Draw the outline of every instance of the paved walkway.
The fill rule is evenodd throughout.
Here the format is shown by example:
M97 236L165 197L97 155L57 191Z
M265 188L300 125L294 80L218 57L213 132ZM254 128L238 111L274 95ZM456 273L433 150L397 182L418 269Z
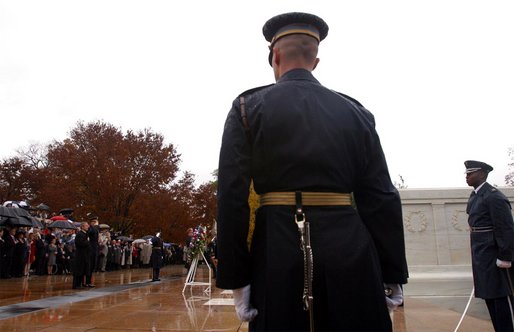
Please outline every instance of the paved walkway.
M188 287L182 295L185 279L183 266L168 266L163 269L161 282L150 282L150 269L125 270L95 274L97 288L76 291L71 289L71 276L32 276L18 279L0 280L0 331L204 331L248 331L247 325L239 322L234 312L231 293L213 287L211 295L202 292L203 287L198 286ZM454 331L467 302L472 287L471 274L465 270L454 272L428 271L414 269L408 284L405 288L405 305L393 314L394 331ZM469 311L458 331L472 331L489 332L493 331L483 300L473 299ZM206 280L205 266L200 266L196 277Z

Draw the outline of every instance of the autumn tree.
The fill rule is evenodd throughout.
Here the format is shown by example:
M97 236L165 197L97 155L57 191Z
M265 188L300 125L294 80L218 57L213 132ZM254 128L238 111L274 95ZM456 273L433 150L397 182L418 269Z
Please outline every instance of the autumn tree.
M29 175L31 173L29 168L20 157L14 157L3 160L0 164L0 203L9 200L29 200L35 195L28 184Z
M107 220L120 231L128 234L132 230L135 221L131 214L134 203L140 195L157 194L169 185L176 176L180 158L172 144L165 145L163 136L147 129L138 132L128 131L124 134L118 127L98 121L90 123L79 122L70 132L70 137L61 142L55 142L48 147L48 175L47 182L42 194L52 206L73 207L79 216L94 210L103 220Z

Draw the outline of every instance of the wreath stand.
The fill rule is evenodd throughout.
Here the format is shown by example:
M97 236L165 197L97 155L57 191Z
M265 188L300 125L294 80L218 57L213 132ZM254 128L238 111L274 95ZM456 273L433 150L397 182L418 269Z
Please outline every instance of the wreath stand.
M187 286L191 286L191 293L192 291L192 286L207 286L203 293L210 295L211 291L212 273L212 268L205 257L203 250L193 258L192 262L187 275L185 284L182 292L184 295L185 289L186 291ZM209 273L209 277L208 282L195 281L197 269L201 258L205 263L208 268Z

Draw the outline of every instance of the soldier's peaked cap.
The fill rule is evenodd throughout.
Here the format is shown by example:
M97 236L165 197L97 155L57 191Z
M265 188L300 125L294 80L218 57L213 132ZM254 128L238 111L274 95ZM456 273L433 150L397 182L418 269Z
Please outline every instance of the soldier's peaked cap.
M329 27L324 20L317 16L312 14L300 12L290 12L274 16L265 23L262 30L265 38L270 44L270 49L276 42L276 41L285 36L293 34L303 34L308 35L316 39L318 43L324 39L328 34ZM271 49L269 61L271 65Z
M464 162L466 169L465 174L476 172L474 171L482 170L488 173L493 170L493 167L488 164L484 162L473 160L468 160Z

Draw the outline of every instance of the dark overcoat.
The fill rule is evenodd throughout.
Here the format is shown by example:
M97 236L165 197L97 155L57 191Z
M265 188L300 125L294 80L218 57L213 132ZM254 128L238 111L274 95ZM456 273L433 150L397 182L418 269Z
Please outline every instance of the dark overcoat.
M76 250L73 265L73 276L83 276L89 273L90 269L91 259L91 252L90 245L87 233L81 230L76 234L75 241L75 246Z
M384 296L383 282L406 284L407 274L401 204L399 194L391 182L372 114L354 99L323 87L308 70L295 69L282 76L276 84L244 92L250 132L246 133L240 112L239 97L235 100L226 120L221 147L218 174L218 229L217 246L218 262L217 286L226 289L235 289L251 284L251 303L258 309L259 315L250 324L250 330L274 330L305 331L309 329L308 316L302 306L303 276L303 259L293 206L264 206L258 209L251 249L247 245L249 213L248 199L251 180L257 193L299 191L353 193L359 212L350 206L305 207L306 218L311 226L311 237L314 259L314 322L316 330L359 331L375 331L392 330Z
M97 226L90 226L87 233L89 239L90 249L90 260L91 260L89 268L90 268L89 274L96 270L97 266L96 267L99 253L99 245L98 241L99 237L99 232Z
M514 280L512 270L501 269L496 266L496 259L507 261L513 261L514 255L514 226L510 203L506 196L497 189L486 182L480 189L477 194L472 194L468 202L467 209L469 226L483 228L492 227L491 231L471 231L470 238L472 261L472 266L475 290L475 296L479 298L490 299L503 297L512 294L506 272L510 272L511 280Z
M152 246L152 251L150 259L152 267L153 268L160 268L162 267L163 257L163 242L159 237L155 236L151 238Z

